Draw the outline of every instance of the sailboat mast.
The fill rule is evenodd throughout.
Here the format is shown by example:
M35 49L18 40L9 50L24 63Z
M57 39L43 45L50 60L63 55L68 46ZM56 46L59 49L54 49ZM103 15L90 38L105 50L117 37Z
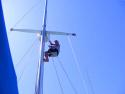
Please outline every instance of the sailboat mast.
M43 82L44 68L44 60L43 62L44 54L45 45L46 31L46 27L47 13L47 6L48 0L46 0L45 8L43 22L43 26L40 36L41 34L40 48L40 55L38 69L37 81L35 90L35 94L43 94Z

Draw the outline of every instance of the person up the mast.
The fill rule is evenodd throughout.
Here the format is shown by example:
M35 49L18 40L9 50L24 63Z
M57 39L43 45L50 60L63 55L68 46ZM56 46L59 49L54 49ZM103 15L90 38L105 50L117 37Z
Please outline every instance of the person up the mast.
M60 45L58 40L55 40L53 44L50 40L49 43L50 43L48 51L45 51L45 54L44 57L45 55L44 62L49 62L49 57L55 57L59 55L60 49Z

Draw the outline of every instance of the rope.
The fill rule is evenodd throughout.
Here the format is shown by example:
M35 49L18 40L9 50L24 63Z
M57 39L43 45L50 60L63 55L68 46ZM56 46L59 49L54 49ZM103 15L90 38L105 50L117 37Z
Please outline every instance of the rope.
M30 48L31 49L27 50L27 53L26 52L22 58L21 58L19 63L18 64L20 63L27 54L29 52L31 51L28 51L32 49L31 48L33 48L34 43L36 40L35 38L35 40L31 46ZM20 76L18 80L18 84L22 78L23 75L27 67L26 65L23 69L23 71L22 71ZM30 63L30 65L31 65L31 64Z
M71 87L74 91L75 94L77 94L77 91L73 85L73 84L68 75L68 74L65 69L62 63L58 57L58 61L60 65L60 66L64 72L68 80Z
M19 83L22 78L23 75L27 67L26 65L23 69L23 71L21 73L20 77L17 79L18 83Z
M27 14L28 14L39 4L41 3L38 3L42 0L38 0L40 1L38 2L31 7L23 16L19 19L13 27L13 28L17 26L24 18Z
M85 93L88 94L89 94L87 89L85 85L84 86L85 81L82 76L82 73L81 72L79 63L74 50L72 44L72 43L69 37L66 38L68 38L68 42L72 52L73 57L75 61L76 66L80 76L82 82L82 86L83 85L85 89Z
M89 76L88 72L87 70L87 75L88 81L90 85L90 87L92 94L95 94L94 88L93 87L92 82Z
M55 65L54 62L54 60L52 58L53 63L52 63L56 73L59 84L61 90L61 94L64 94L63 87L62 87L60 79Z
M15 66L18 67L19 65L27 54L30 52L34 45L36 41L36 37L32 44L24 54L16 64Z

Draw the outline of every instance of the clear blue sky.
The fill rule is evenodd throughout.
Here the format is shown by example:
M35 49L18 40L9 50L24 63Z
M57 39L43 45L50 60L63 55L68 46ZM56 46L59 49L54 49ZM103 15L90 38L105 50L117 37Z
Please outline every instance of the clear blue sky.
M125 37L125 0L48 0L48 13L47 26L47 30L54 30L68 32L73 32L77 33L77 37L72 38L73 47L77 56L83 76L86 81L86 86L89 93L87 94L93 94L91 91L91 84L95 94L125 94L125 67L124 69L125 63L125 41L124 43ZM6 25L10 46L14 64L16 71L18 80L23 70L24 72L18 84L20 94L33 94L35 82L36 72L38 61L39 41L36 41L34 46L32 50L28 54L19 65L16 65L19 60L24 54L36 38L36 34L28 34L17 32L9 32L9 29L14 26L19 19L25 14L27 10L31 8L35 3L40 2L19 24L17 24L16 28L22 28L41 29L42 25L43 12L44 8L44 0L2 0L3 2L4 13ZM67 39L67 37L54 36L50 38L53 40L56 39L60 40L61 46L61 51L59 56L73 83L79 94L85 94L85 90L83 88L78 71L75 65ZM44 87L44 94L61 94L59 86L56 75L54 69L52 65L52 59L50 62L45 64ZM60 68L58 63L55 58L55 63L57 67L58 71L65 94L74 94L72 89L69 84L64 73ZM89 78L92 82L90 83L86 74L87 70L88 72Z

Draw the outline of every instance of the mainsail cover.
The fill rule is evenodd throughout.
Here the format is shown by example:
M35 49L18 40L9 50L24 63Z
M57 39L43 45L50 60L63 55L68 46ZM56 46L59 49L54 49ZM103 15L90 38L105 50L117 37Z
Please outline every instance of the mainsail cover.
M2 4L1 0L0 1L0 94L18 94L17 81L17 80L13 64L10 52L10 50L9 46L6 32L4 19L3 15Z

